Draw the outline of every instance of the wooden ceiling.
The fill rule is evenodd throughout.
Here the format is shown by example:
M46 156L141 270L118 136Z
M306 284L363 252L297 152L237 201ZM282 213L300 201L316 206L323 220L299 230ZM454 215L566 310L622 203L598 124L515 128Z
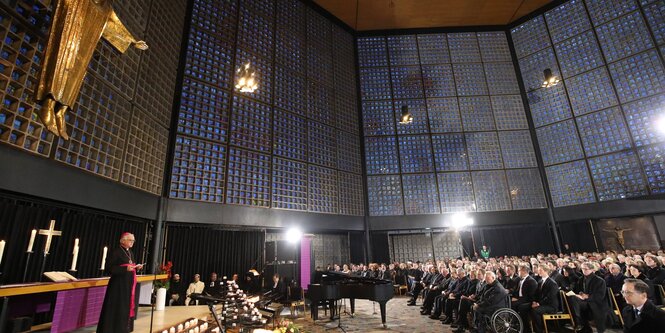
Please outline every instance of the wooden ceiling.
M357 31L382 30L418 28L454 27L497 25L506 25L522 17L554 0L312 0L316 3Z

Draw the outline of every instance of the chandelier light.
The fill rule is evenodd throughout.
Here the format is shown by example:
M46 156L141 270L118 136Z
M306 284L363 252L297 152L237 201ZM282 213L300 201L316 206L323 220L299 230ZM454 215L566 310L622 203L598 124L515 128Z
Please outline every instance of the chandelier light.
M258 88L258 81L255 74L256 74L254 70L250 68L250 63L248 62L237 70L238 78L235 87L237 89L241 92L245 92L252 93Z
M412 123L413 119L413 117L411 113L409 112L408 107L407 105L403 105L400 119L399 123L402 124L408 124Z
M555 86L559 83L559 81L558 77L553 74L551 69L549 68L548 68L544 70L544 81L542 85L543 88L547 88Z

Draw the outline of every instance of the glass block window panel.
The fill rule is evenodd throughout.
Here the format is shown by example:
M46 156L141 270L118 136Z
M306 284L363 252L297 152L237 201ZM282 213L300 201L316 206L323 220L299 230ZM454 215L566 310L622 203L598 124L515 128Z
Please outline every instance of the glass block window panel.
M564 79L603 65L604 61L597 41L592 31L587 32L564 41L555 45L555 49Z
M508 187L504 170L497 170L495 171L477 171L472 173L473 184L476 202L477 211L494 211L511 210L511 205Z
M617 105L618 103L610 77L605 67L601 68L578 75L567 80L568 93L570 101L574 114L579 116L587 113Z
M481 32L477 33L478 43L480 47L481 56L483 62L508 62L512 61L511 55L505 32L501 31L494 31L490 32Z
M241 1L241 8L245 8L253 13L255 13L267 17L271 17L275 15L275 0L258 0L253 1Z
M458 132L462 132L462 125L457 98L443 98L439 99L427 99L427 105L429 120L430 131L433 133Z
M499 137L504 165L507 168L520 168L537 167L536 158L532 142L529 131L525 130L523 131L513 131L499 132Z
M387 36L387 42L389 54L389 58L391 66L412 65L419 65L418 48L415 35L396 35L396 36Z
M486 78L490 95L514 94L519 94L520 91L514 67L512 62L508 63L498 63L485 63L484 66Z
M479 63L472 64L453 64L454 75L457 89L458 95L462 96L477 95L488 95L488 91L484 71L483 64Z
M398 134L423 134L428 132L428 117L425 100L420 99L418 100L395 100L394 110L395 112L395 120ZM413 117L412 123L408 124L401 124L399 123L401 116L401 110L404 105L408 106L409 111Z
M388 55L386 41L385 37L380 36L378 37L362 37L357 40L359 67L373 67L388 66L388 62L387 55Z
M640 4L643 6L645 6L655 1L658 1L656 0L639 0Z
M608 62L612 62L650 48L654 47L652 40L649 36L649 32L643 19L638 11L628 15L607 23L597 28L598 39Z
M661 130L657 129L658 122L665 117L665 95L660 95L643 99L624 105L623 108L632 136L636 146L642 146L665 141L665 134Z
M208 83L218 85L223 88L230 89L230 79L233 75L232 61L233 57L233 44L229 41L221 40L217 36L195 29L191 29L190 34L190 40L196 40L196 42L191 41L187 48L187 61L185 67L185 75L189 76Z
M432 135L432 143L436 168L437 171L455 171L468 170L468 164L466 146L464 135L460 133L459 134Z
M272 111L271 107L239 96L234 96L231 125L231 144L265 152L270 152L271 148L272 122Z
M404 215L404 208L403 204L401 180L399 175L390 175L386 176L372 176L368 177L368 184L369 212L370 216L387 216Z
M506 174L509 187L509 192L512 204L513 210L526 209L531 209L546 208L547 206L540 175L537 169L518 169L516 170L506 170Z
M593 23L597 26L620 16L624 14L635 10L638 8L635 0L586 0L587 7L589 11Z
M593 188L586 163L582 160L549 167L545 168L554 207L558 207L582 204L588 203L592 203L596 201Z
M272 178L272 207L293 210L299 210L303 211L307 210L307 164L305 163L273 157Z
M364 100L383 100L392 98L390 86L390 74L388 68L367 68L363 69L360 69L360 86L361 98Z
M176 138L173 161L170 190L170 197L172 198L218 202L224 202L224 185L226 161L226 153L227 149L225 145L203 141L178 135Z
M336 156L336 134L334 128L314 121L308 121L308 162L329 167L337 167Z
M448 49L448 43L446 34L426 34L424 35L418 35L417 38L421 64L433 64L450 63L450 57Z
M550 33L553 42L556 43L569 38L592 28L582 0L571 0L545 13L545 17Z
M456 96L456 90L452 67L450 64L440 64L438 65L423 65L422 68L423 82L425 93L427 97L439 97Z
M226 142L229 123L229 117L228 113L230 101L229 93L214 86L209 85L184 77L181 96L180 110L178 122L178 133L182 133L220 142Z
M453 63L472 62L481 62L480 52L477 37L475 33L450 33L448 36L448 45L450 50L451 60Z
M543 16L537 16L537 17L511 29L511 33L517 56L521 58L550 46L550 41Z
M238 7L236 1L193 1L192 18L192 25L206 30L215 34L217 34L230 41L235 37L236 32Z
M467 212L471 212L476 211L476 207L471 174L468 172L458 172L454 173L438 173L439 192L441 204L442 213Z
M270 188L271 160L269 155L244 150L231 147L229 151L229 161L227 181L226 200L226 204L235 204L264 207L269 207L270 203Z
M273 125L274 132L273 145L273 154L278 156L305 161L307 158L307 123L305 118L296 115L279 109L275 109Z
M561 82L557 85L546 89L540 89L527 93L530 110L536 127L542 126L566 119L571 118L572 114L563 82Z
M478 131L495 130L495 124L491 106L490 98L487 96L479 96L477 97L460 97L459 100L460 112L462 117L463 125L465 131Z
M587 156L594 156L631 148L631 142L630 136L622 114L620 108L612 108L577 118L577 123L582 142Z
M644 7L644 11L646 19L650 26L655 38L656 44L660 45L665 43L665 1L660 0L655 3L649 6Z
M276 62L285 67L303 74L306 69L305 55L306 49L306 35L305 31L306 25L306 9L304 4L300 2L291 0L287 1L277 1L277 17L275 37L275 52Z
M479 132L477 133L466 133L465 136L469 159L469 163L471 170L503 169L503 164L497 132Z
M405 213L407 215L430 214L436 214L440 213L437 185L437 180L435 174L418 174L414 175L403 175L402 177L404 197Z
M421 72L419 66L412 66L408 67L391 67L391 78L392 82L393 96L395 99L412 98L423 98L423 84Z
M263 58L249 53L241 49L237 49L236 56L236 64L245 64L249 62L256 72L256 76L258 77L258 89L254 92L250 94L252 98L268 104L272 104L272 73L273 65L271 61L266 58ZM236 82L236 78L235 76L232 82ZM238 75L237 71L235 74Z
M560 78L561 74L558 68L556 59L552 48L548 48L544 50L519 60L522 77L523 82L527 91L537 89L541 87L544 80L544 70L550 68L553 74Z
M575 125L573 120L569 120L545 127L536 130L539 144L545 166L583 158L584 156Z
M631 150L602 156L589 159L589 165L591 174L599 201L603 201L614 200L644 195L648 194L646 184L639 163L637 155Z
M361 158L359 137L356 135L342 131L337 131L337 168L341 170L357 173L362 173L361 162Z
M370 174L394 174L399 173L399 164L396 139L393 135L389 137L365 137L365 158L367 173Z
M308 92L306 84L306 80L304 76L298 73L276 65L275 68L275 90L274 105L277 107L304 115L307 111Z
M660 143L655 145L640 147L638 151L650 189L653 194L660 194L665 193L665 144Z
M395 135L395 124L393 106L392 101L362 101L363 117L364 135L368 136L377 135Z
M264 58L271 59L273 54L274 30L274 14L269 16L264 16L251 10L245 6L241 6L238 28L237 42L238 46L244 49L249 50ZM243 2L243 4L248 3L252 2Z
M491 100L493 112L497 128L499 130L528 129L528 124L522 98L520 95L505 95L503 96L491 96Z
M617 62L609 65L610 72L615 84L620 102L625 103L640 98L656 94L665 91L665 72L661 60L655 50L651 50Z
M417 136L399 136L399 148L402 173L431 172L434 171L431 146L430 137L426 135L421 135Z
M364 214L363 176L339 171L338 174L338 188L339 192L338 196L339 204L339 214L346 215L363 216Z
M349 93L345 93L337 89L335 92L334 104L336 127L344 130L348 132L359 133L358 120L357 116L358 114L357 97L355 92Z
M337 171L335 170L313 165L309 165L308 176L308 184L309 188L308 193L308 211L326 213L338 213L338 194Z
M310 81L307 86L308 90L307 106L308 112L307 111L308 118L330 125L333 125L335 122L333 110L333 105L334 93L333 88L323 84Z

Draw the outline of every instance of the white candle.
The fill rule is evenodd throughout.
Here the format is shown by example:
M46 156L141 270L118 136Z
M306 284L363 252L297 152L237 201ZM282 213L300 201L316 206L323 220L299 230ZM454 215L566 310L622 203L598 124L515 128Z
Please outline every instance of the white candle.
M108 248L106 247L103 248L103 253L101 265L100 269L103 270L104 270L105 266L105 263L107 255Z
M31 233L31 235L28 246L27 251L28 252L32 252L32 251L37 230L35 229L33 229Z
M75 239L75 243L73 252L73 256L72 265L70 270L73 271L77 270L76 269L78 255L79 249L78 242L79 244L79 238Z
M77 238L75 239L74 248L74 252L78 252L76 250L79 246L79 239Z
M5 246L6 242L3 240L1 241L0 242L0 263L2 263L2 262L4 251Z

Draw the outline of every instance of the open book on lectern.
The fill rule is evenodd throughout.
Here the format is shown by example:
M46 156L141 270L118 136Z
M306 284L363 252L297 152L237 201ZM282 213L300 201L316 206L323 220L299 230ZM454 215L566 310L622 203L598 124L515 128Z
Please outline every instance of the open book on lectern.
M43 274L52 281L55 282L63 282L74 281L78 280L77 278L64 271L54 271L50 272L44 272Z

